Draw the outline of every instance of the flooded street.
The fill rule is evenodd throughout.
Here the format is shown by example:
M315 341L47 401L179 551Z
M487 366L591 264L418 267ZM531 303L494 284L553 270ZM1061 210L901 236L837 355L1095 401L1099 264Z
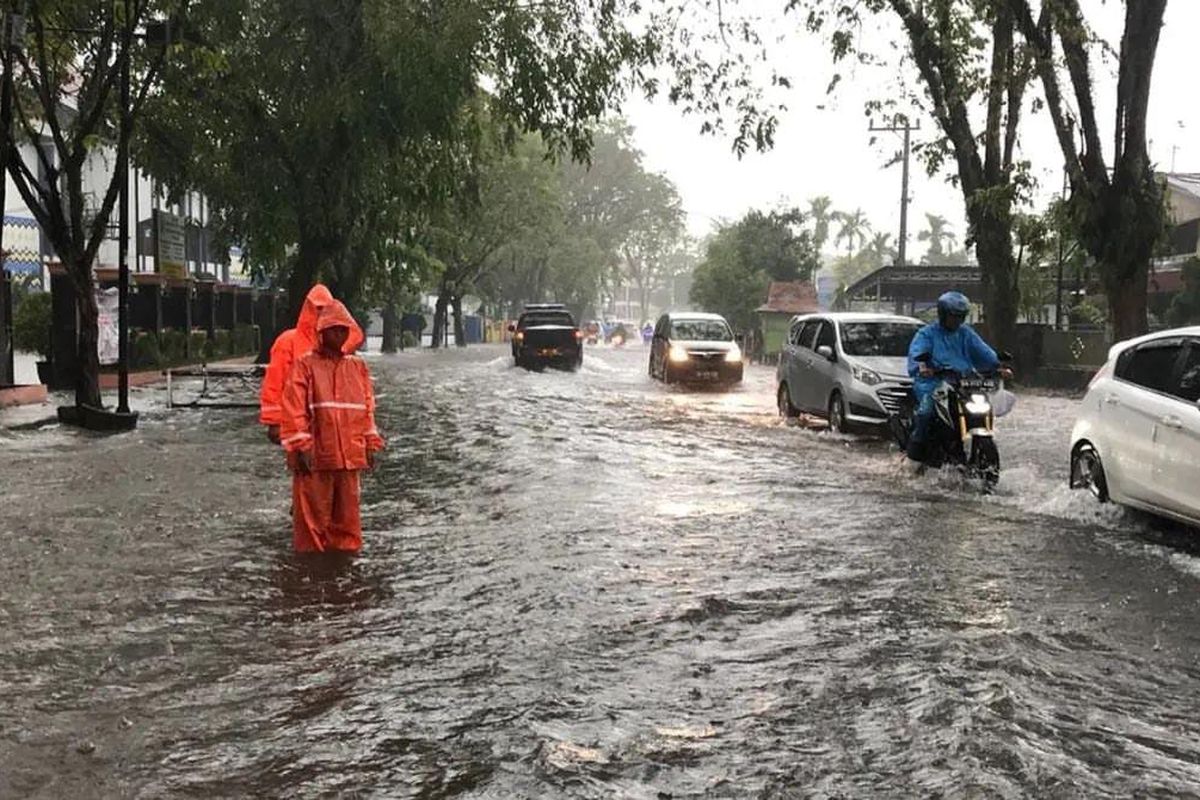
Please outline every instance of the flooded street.
M895 451L884 443L785 425L775 413L773 370L756 366L734 393L691 392L650 382L644 348L588 350L581 374L519 372L500 347L370 358L388 450L363 489L364 552L349 563L309 563L290 553L289 479L250 411L162 409L158 391L143 392L144 424L130 437L96 438L65 430L0 433L0 565L0 797L624 797L1200 797L1200 537L1071 494L1064 486L1074 400L1026 395L998 432L1005 473L996 497L943 477L901 478Z

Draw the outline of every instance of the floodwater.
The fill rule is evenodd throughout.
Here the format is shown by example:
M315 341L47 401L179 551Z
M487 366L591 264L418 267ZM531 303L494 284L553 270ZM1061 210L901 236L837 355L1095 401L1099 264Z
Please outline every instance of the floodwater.
M645 350L590 350L581 374L515 371L501 348L371 358L389 451L364 486L365 552L347 562L303 562L289 553L289 483L249 410L165 410L156 391L136 396L147 416L131 436L99 438L62 430L0 433L0 797L411 797L415 798L1155 797L1200 796L1200 539L1067 491L1066 450L1074 400L1026 395L1000 431L1005 478L992 498L942 476L899 477L895 452L884 443L784 425L775 415L772 371L753 367L741 389L728 393L667 389L646 379Z

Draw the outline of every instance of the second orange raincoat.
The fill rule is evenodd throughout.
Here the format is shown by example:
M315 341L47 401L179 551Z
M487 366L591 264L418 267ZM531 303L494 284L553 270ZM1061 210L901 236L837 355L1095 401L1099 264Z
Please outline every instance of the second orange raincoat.
M316 284L308 292L295 328L287 329L277 337L271 348L269 361L260 389L260 424L267 426L282 426L283 419L282 398L287 379L296 360L316 347L317 339L316 327L320 310L334 301L332 295L324 285Z
M324 307L316 324L318 347L296 360L283 395L283 421L280 438L293 468L293 541L296 551L358 551L361 547L361 526L359 510L359 472L370 465L369 455L385 447L374 421L375 400L367 364L354 354L364 339L362 330L339 301ZM340 353L327 353L319 344L320 331L333 326L345 326L351 331ZM305 474L296 469L298 453L308 453L312 471Z

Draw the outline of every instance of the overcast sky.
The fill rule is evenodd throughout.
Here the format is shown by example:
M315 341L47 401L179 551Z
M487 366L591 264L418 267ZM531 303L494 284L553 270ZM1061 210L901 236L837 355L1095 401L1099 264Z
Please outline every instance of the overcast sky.
M636 129L635 138L649 168L666 174L680 190L692 235L702 238L719 219L736 219L749 209L794 204L804 207L809 197L827 194L837 209L863 208L875 229L898 234L901 173L899 165L883 168L899 147L899 135L882 134L873 147L863 102L885 94L891 79L873 68L848 72L833 96L824 91L834 71L827 47L818 39L798 33L772 55L781 72L792 76L794 88L786 98L789 110L781 117L774 150L765 154L749 153L740 161L731 151L729 140L699 134L700 120L686 117L665 99L631 101L624 114ZM1196 31L1200 29L1200 0L1170 0L1156 62L1150 113L1151 156L1163 170L1170 168L1174 146L1177 171L1200 171L1200 102ZM910 191L909 258L925 251L915 234L924 227L926 212L947 216L960 238L965 231L962 194L945 181L945 175L929 178L915 160ZM1042 186L1041 203L1061 187L1061 157L1048 116L1044 114L1025 118L1020 149L1033 163ZM1103 137L1110 140L1115 89L1114 64L1094 63ZM1123 3L1082 0L1087 13L1100 20L1100 33L1118 42L1123 20ZM881 33L867 33L863 39L886 44L891 38ZM936 130L932 118L922 118L919 124L928 132ZM753 3L773 3L777 0L747 0Z

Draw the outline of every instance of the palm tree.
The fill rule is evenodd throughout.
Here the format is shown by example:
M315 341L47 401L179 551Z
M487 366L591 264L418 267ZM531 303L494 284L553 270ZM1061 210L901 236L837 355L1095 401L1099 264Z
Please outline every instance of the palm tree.
M885 233L876 233L866 248L866 252L870 255L871 259L878 267L882 267L894 262L897 255L896 250L890 245L891 234Z
M940 265L946 262L948 251L952 249L957 237L950 228L949 222L943 216L926 213L928 228L918 234L918 241L929 241L929 247L926 254L922 260L922 264L933 265Z
M832 200L827 196L819 196L809 200L809 215L813 221L813 240L815 248L819 256L829 237L829 229L831 220L836 216L836 212L831 212Z
M871 232L870 226L861 207L853 212L836 212L833 216L839 224L839 227L835 242L840 243L845 241L847 245L847 261L853 260L856 243L859 248L866 242L866 238Z

